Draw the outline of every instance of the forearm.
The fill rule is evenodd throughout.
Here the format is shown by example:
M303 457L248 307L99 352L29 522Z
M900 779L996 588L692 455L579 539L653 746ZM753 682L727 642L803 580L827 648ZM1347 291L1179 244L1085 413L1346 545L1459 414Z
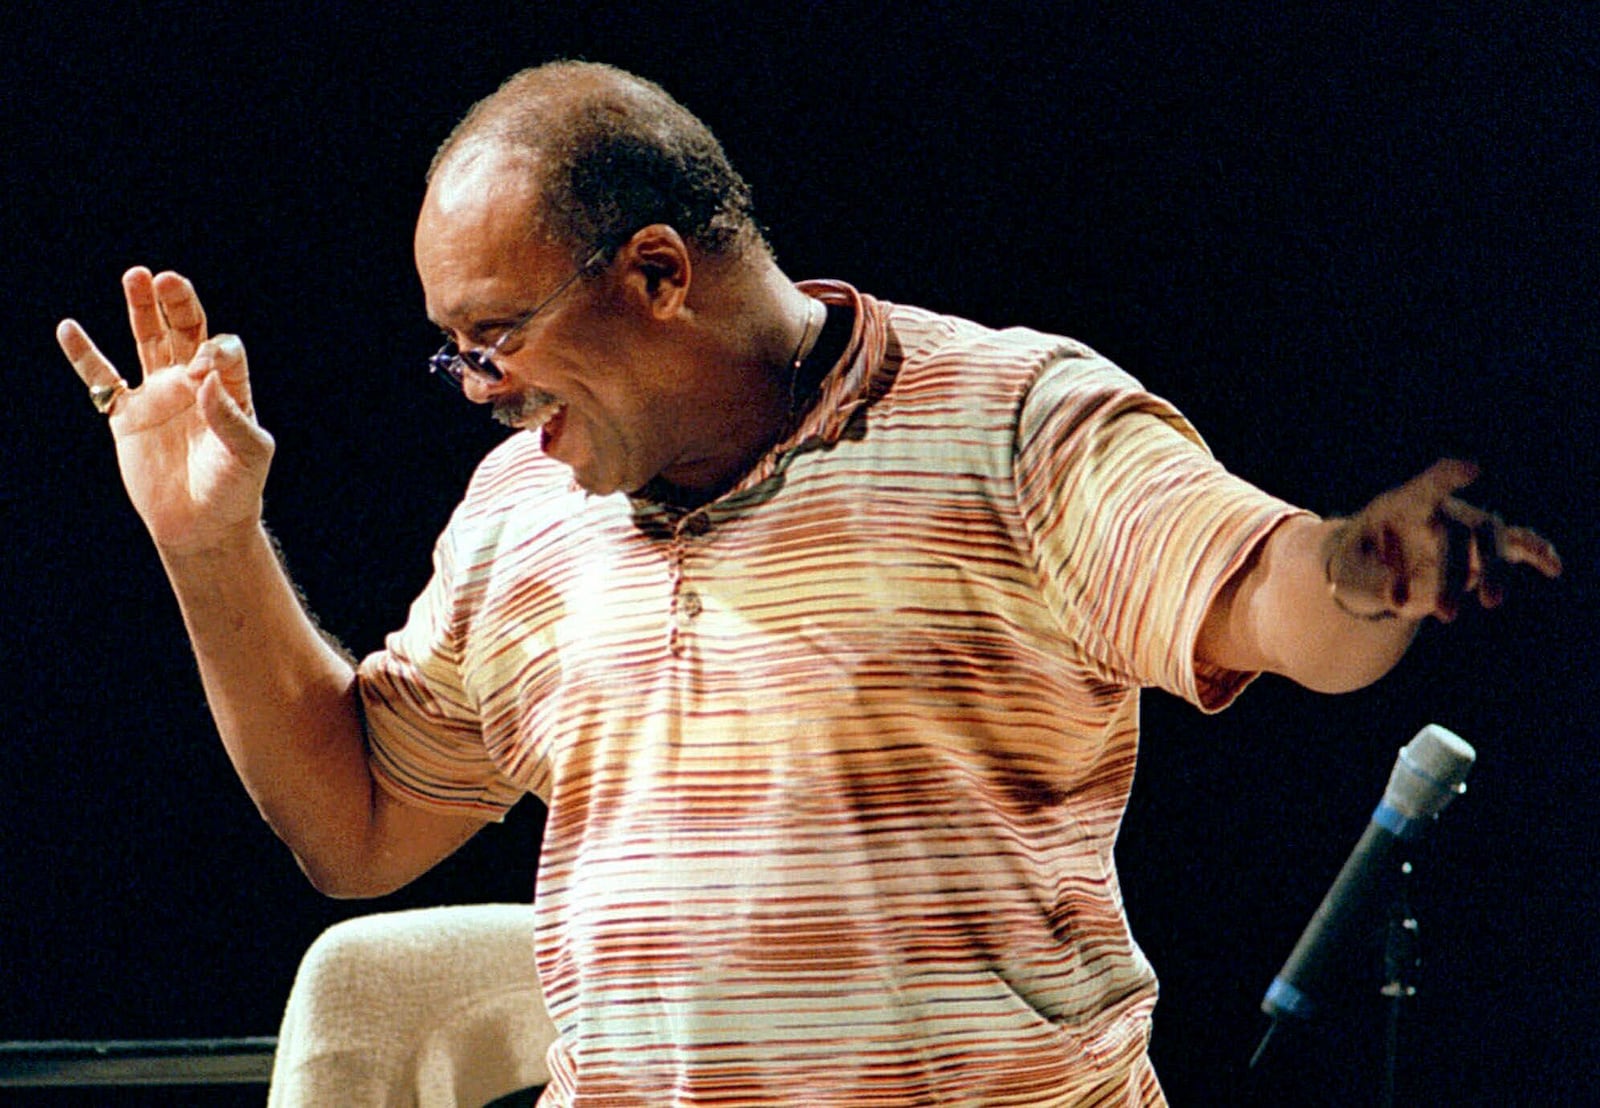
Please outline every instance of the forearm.
M1329 588L1326 570L1331 540L1345 521L1299 517L1287 520L1274 531L1218 597L1201 635L1197 653L1210 663L1238 670L1274 672L1320 692L1342 692L1364 687L1388 672L1400 660L1414 637L1419 621L1397 618L1368 619L1342 606Z
M133 267L122 282L145 379L132 387L73 321L62 321L57 337L82 381L105 400L125 486L161 555L190 634L205 689L223 742L250 796L318 888L333 896L372 896L408 882L454 850L484 824L480 817L440 814L402 804L376 785L370 769L353 665L317 628L303 607L260 521L262 491L275 444L255 418L244 347L233 335L206 339L205 315L190 283L178 275Z
M192 642L205 691L225 748L247 790L269 825L288 845L318 888L334 880L327 875L359 871L372 841L375 787L368 767L353 666L316 628L282 567L268 535L258 524L221 547L179 555L162 554Z

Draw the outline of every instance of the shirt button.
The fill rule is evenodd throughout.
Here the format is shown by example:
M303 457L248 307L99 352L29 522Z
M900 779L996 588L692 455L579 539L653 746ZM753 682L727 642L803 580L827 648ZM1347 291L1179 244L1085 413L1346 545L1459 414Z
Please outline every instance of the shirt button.
M711 522L708 516L703 512L695 512L684 519L682 527L690 536L704 536L711 528Z
M689 589L682 594L680 602L680 610L686 618L692 619L698 617L703 609L702 601L698 593Z

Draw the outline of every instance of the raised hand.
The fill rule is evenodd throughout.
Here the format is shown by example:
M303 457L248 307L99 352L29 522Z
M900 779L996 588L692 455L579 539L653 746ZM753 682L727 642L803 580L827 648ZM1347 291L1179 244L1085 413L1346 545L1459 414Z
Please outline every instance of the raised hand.
M1561 573L1561 560L1550 543L1532 530L1504 523L1500 518L1457 498L1454 494L1477 477L1477 467L1463 461L1443 459L1407 483L1380 495L1333 533L1325 549L1325 573L1332 599L1349 614L1366 619L1454 619L1463 603L1474 596L1485 607L1495 607L1503 600L1505 574L1511 565L1528 565L1551 579Z
M56 331L59 344L98 407L107 413L126 490L158 546L167 554L184 554L219 548L245 530L253 530L260 517L262 493L273 449L273 438L256 424L243 345L235 335L208 337L205 314L190 282L174 272L155 275L141 266L124 273L122 282L141 368L141 380L130 386L74 319L63 320Z

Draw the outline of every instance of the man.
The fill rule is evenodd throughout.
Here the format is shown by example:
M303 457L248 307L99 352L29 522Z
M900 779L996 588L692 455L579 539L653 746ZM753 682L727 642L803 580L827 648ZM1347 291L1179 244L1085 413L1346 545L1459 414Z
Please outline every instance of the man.
M427 870L528 791L550 805L536 899L538 973L559 1037L549 1054L550 1104L1161 1104L1145 1052L1155 976L1127 932L1111 856L1136 754L1138 688L1155 684L1215 711L1264 671L1325 691L1360 688L1393 667L1424 618L1450 619L1467 597L1495 605L1505 564L1560 572L1550 544L1455 499L1472 468L1444 461L1346 520L1315 519L1231 477L1212 461L1179 415L1081 344L1024 330L998 331L874 299L836 282L795 285L779 270L750 213L748 192L707 130L656 86L604 66L562 63L519 74L465 117L435 158L414 241L428 312L450 340L431 365L520 431L486 458L435 552L435 577L385 649L354 667L306 616L260 521L272 438L255 422L242 344L209 333L195 292L181 276L132 269L123 280L145 378L131 389L70 320L59 341L111 425L125 481L175 587L223 741L252 797L320 890L342 897L382 894Z

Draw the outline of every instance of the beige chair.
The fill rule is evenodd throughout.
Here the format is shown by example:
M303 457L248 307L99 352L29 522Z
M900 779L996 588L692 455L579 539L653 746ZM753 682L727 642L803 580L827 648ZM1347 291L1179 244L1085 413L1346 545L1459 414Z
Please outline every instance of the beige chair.
M376 914L339 923L317 938L302 960L284 1013L271 1080L268 1108L321 1108L333 1104L370 1108L479 1108L491 1102L532 1104L531 1088L547 1083L545 1054L556 1033L544 1006L534 964L532 905L467 905Z

